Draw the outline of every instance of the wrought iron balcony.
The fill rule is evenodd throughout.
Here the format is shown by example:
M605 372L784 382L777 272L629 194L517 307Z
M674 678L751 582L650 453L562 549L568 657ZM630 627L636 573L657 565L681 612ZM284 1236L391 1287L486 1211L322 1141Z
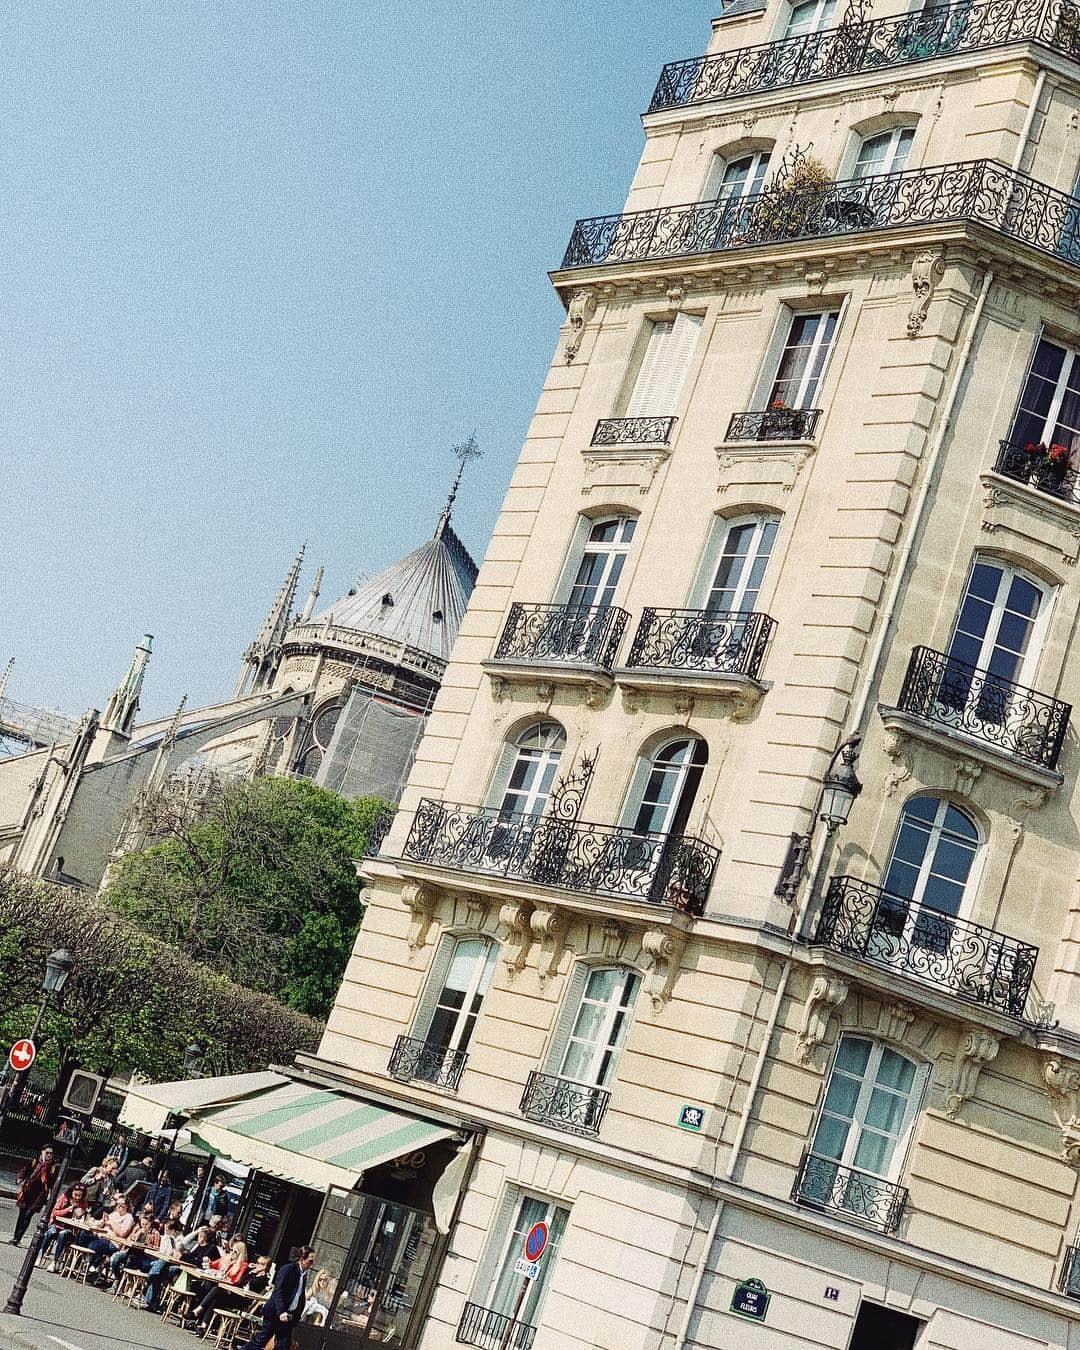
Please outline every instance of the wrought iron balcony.
M526 604L515 602L511 607L494 656L497 661L545 664L597 666L607 671L613 666L617 650L630 617L626 611L615 607L584 607L572 605Z
M952 223L980 225L1073 264L1080 264L1080 201L988 159L819 184L783 185L745 196L578 220L561 265L570 269L726 252L796 241Z
M673 907L696 916L703 912L720 854L718 848L691 837L635 832L631 829L503 812L494 807L473 807L424 799L420 802L404 850L405 858L440 867L513 878L573 891Z
M456 1092L467 1060L467 1052L449 1049L414 1037L398 1035L388 1066L389 1074L402 1081L419 1080Z
M590 1136L598 1134L611 1095L600 1087L584 1085L544 1073L530 1072L520 1104L520 1111L527 1119L578 1135Z
M733 414L725 436L728 441L804 441L813 437L822 409L800 409L781 407Z
M834 1211L888 1232L894 1231L900 1223L908 1196L906 1188L859 1170L842 1166L833 1160L808 1152L803 1157L792 1192L792 1200L814 1208Z
M533 1326L473 1303L466 1303L457 1330L456 1343L479 1347L483 1350L531 1350L536 1333Z
M1057 1283L1058 1290L1070 1297L1080 1298L1080 1246L1072 1245L1067 1248Z
M1039 949L991 929L891 895L878 886L845 875L831 880L815 932L814 942L837 952L881 966L896 973L934 986L952 995L1019 1019L1023 1017Z
M766 649L775 627L774 619L763 613L645 608L626 661L629 668L681 670L711 674L738 674L758 678Z
M992 0L987 3L943 5L897 16L846 25L664 65L648 111L705 103L764 91L849 76L864 71L878 71L947 56L1030 41L1080 60L1080 9L1060 0L1018 0L1003 6Z
M1007 477L1029 485L1040 491L1075 505L1080 505L1080 469L1073 467L1071 455L1061 463L1055 464L1048 461L1047 457L1038 453L1038 447L1023 446L1002 440L995 466L996 471Z
M964 733L998 750L1051 771L1057 766L1072 706L996 676L990 672L924 647L915 647L912 652L898 703L899 709L936 726Z
M594 431L591 444L596 447L613 446L627 444L668 445L677 418L673 416L658 417L624 417L599 420Z

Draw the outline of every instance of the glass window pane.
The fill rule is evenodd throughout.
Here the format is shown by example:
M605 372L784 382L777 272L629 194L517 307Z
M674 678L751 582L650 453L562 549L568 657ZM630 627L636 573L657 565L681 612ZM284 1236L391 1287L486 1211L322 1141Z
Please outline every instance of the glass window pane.
M865 1072L871 1048L871 1042L863 1038L848 1036L843 1036L837 1049L836 1064L839 1069L860 1076Z
M887 1136L865 1131L860 1135L851 1164L857 1169L867 1171L880 1176L887 1174L895 1146L895 1140Z
M853 1114L858 1096L861 1080L835 1071L831 1077L824 1105L824 1110L850 1119Z
M842 1157L847 1141L849 1130L849 1122L830 1116L823 1116L819 1124L813 1143L813 1152L823 1157L838 1160Z
M878 1084L907 1093L913 1085L915 1074L915 1064L905 1057L889 1049L884 1049L876 1078Z

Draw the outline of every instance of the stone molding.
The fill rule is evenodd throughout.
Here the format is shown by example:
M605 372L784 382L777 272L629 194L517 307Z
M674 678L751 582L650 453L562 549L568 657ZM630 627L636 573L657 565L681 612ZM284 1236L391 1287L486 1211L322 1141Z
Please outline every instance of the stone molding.
M979 1076L983 1068L995 1059L1000 1049L1000 1038L983 1027L971 1026L960 1032L945 1108L945 1113L950 1119L955 1119L964 1103L974 1096Z
M796 1040L796 1058L801 1065L812 1065L817 1050L827 1039L830 1020L840 1009L851 992L851 986L848 981L836 976L822 974L816 977L806 1001L800 1026Z

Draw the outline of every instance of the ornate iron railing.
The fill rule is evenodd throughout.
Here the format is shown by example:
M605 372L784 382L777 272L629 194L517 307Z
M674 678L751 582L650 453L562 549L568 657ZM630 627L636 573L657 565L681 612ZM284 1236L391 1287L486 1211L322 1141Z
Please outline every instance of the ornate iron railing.
M418 1080L456 1091L467 1060L467 1052L450 1049L413 1037L398 1035L388 1066L388 1072L400 1081Z
M955 996L1017 1018L1023 1018L1039 949L991 929L891 895L878 886L844 875L831 880L815 931L814 943L935 986Z
M757 246L915 226L939 226L950 222L979 224L1074 264L1080 264L1080 200L988 159L960 163L820 184L774 186L744 197L694 203L578 220L561 265L568 269L740 250Z
M598 1133L608 1106L610 1094L602 1088L582 1084L534 1071L529 1074L520 1105L521 1113L528 1119L574 1134L592 1136Z
M1071 711L1071 706L937 651L917 646L912 653L898 702L900 709L928 722L966 734L1004 752L1051 770L1057 765Z
M626 417L602 419L597 422L591 444L598 447L632 444L668 445L677 418L673 416L660 417Z
M718 848L691 837L635 832L631 829L503 812L493 807L475 807L424 799L420 802L403 852L406 858L447 868L510 877L569 890L674 907L696 916L703 912L720 854Z
M1080 60L1080 9L1061 0L991 0L987 3L944 5L891 17L851 24L664 65L648 112L730 98L767 90L849 76L867 70L877 71L946 56L1030 41Z
M1059 1291L1071 1297L1080 1298L1080 1246L1072 1245L1067 1248L1061 1269L1058 1276L1057 1287Z
M363 854L364 858L377 856L386 837L390 830L397 812L397 806L389 803L383 803L378 806L370 823Z
M900 1223L908 1196L906 1188L859 1170L842 1166L833 1160L808 1152L802 1159L792 1192L792 1199L804 1205L837 1212L889 1232L894 1231Z
M457 1343L480 1347L480 1350L531 1350L536 1332L534 1327L473 1303L466 1303L457 1330L456 1339Z
M1033 454L1026 447L1002 440L995 466L996 471L1007 477L1030 485L1040 491L1080 506L1080 469L1073 467L1070 461L1060 465L1054 465L1047 462L1045 458Z
M630 616L626 611L616 607L582 607L573 605L525 604L514 602L511 607L495 653L495 660L573 665L587 664L610 670Z
M726 435L727 441L797 441L808 440L813 437L822 409L771 408L766 410L737 413L731 417Z
M709 673L740 674L756 679L759 675L765 652L775 627L775 621L764 613L644 608L627 660L629 668L676 669Z

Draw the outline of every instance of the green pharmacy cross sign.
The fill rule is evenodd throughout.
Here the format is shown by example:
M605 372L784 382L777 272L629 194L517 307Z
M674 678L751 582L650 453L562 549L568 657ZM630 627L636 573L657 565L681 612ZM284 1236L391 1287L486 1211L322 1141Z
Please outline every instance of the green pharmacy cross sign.
M735 1287L729 1311L736 1315L761 1322L765 1320L771 1296L769 1292L761 1281L752 1278L738 1282Z

